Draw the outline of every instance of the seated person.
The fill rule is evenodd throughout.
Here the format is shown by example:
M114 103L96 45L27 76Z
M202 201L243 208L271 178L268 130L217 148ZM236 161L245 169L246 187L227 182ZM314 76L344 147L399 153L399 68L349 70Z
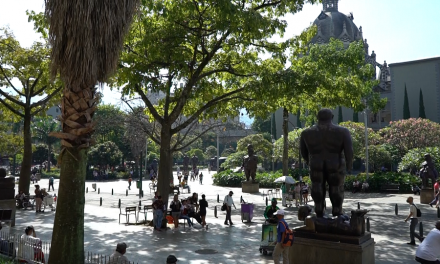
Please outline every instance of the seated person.
M368 191L369 186L368 182L364 182L362 185L362 191L364 192Z
M194 218L201 226L202 224L202 219L200 213L196 212L195 211L195 206L191 204L188 204L188 216Z
M416 194L420 195L420 189L417 185L413 185L412 190L412 191L414 194L415 196Z
M22 235L19 243L18 250L18 254L17 258L18 258L20 263L34 263L34 261L45 263L43 251L42 253L41 248L42 243L40 239L36 237L36 234L33 226L28 226L25 230L25 234Z
M189 212L189 207L187 203L187 200L183 200L182 203L181 212L179 218L180 219L186 219L188 223L189 227L192 227L193 225L191 220L188 214Z
M188 198L188 202L195 207L195 212L198 212L199 208L198 199L198 195L199 194L195 193L194 192L192 196Z
M21 208L23 207L23 202L25 198L25 196L24 192L20 190L18 194L15 197L15 198L17 202L18 207Z
M271 205L267 206L264 213L264 216L267 222L275 224L278 222L278 219L276 215L275 216L275 212L279 210L278 206L277 208L277 202L276 198L272 198Z

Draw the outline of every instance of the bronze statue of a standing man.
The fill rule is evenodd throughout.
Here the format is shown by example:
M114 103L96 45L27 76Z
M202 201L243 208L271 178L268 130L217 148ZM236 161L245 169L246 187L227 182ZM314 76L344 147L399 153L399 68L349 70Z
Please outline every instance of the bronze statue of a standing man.
M326 182L329 186L329 195L332 205L332 212L333 216L338 216L342 214L342 206L344 198L344 190L345 170L350 171L352 167L353 157L353 150L351 136L348 129L332 124L333 115L331 109L321 109L317 114L318 124L305 130L301 134L300 145L302 158L304 158L310 169L310 176L312 183L312 197L315 203L315 212L317 217L323 217L326 192Z
M250 178L251 177L253 182L255 182L256 171L257 169L258 159L256 155L254 155L254 150L252 145L250 143L247 147L248 151L248 155L243 158L243 162L242 166L244 169L245 175L248 182Z

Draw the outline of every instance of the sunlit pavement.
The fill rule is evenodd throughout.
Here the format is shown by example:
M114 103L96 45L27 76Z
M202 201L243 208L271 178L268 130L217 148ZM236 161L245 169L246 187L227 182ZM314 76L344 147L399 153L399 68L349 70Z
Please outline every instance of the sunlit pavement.
M138 191L134 180L127 196L128 181L96 182L100 192L92 190L92 182L87 182L88 193L86 193L85 220L85 250L99 254L110 255L118 242L126 242L128 247L126 255L130 261L141 263L164 263L169 254L175 254L181 263L273 263L272 257L260 255L259 248L265 203L262 194L243 194L240 188L228 188L213 186L211 176L207 171L203 171L204 177L202 186L197 182L190 182L191 191L206 195L209 205L206 221L209 226L208 230L203 229L197 224L191 229L180 227L176 230L172 227L161 232L153 231L153 228L143 225L125 225L125 216L121 216L121 224L118 223L119 211L117 200L121 199L122 208L139 205ZM409 240L409 225L404 220L408 212L408 206L405 201L409 194L367 193L352 194L347 192L344 203L344 209L348 212L352 209L356 209L358 201L361 207L370 210L369 215L372 235L376 243L375 251L376 263L415 263L414 256L416 248L406 245ZM51 241L54 213L47 209L45 213L37 214L30 210L17 210L16 225L11 232L21 234L27 225L34 225L38 237L46 241ZM237 209L233 211L232 220L234 224L232 227L223 225L225 213L220 211L222 200L229 190L233 190L233 196ZM436 210L428 205L419 205L423 215L422 219L425 237L437 219ZM247 202L255 203L253 223L242 223L240 213L240 195ZM302 225L302 222L297 220L297 207L288 207L286 218L291 227ZM150 181L143 181L144 196L141 200L142 205L150 204L153 196L148 187ZM216 250L215 254L200 254L195 252L202 249ZM48 180L39 181L41 188L47 188ZM395 206L397 202L400 214L395 216ZM214 206L218 208L218 218L214 217ZM327 198L327 212L331 211L330 202ZM136 218L132 215L129 222L134 223ZM186 191L179 198L190 196ZM55 180L55 193L58 186L58 180ZM152 217L150 211L147 215L149 221ZM138 220L145 219L142 212ZM217 195L221 197L217 204ZM414 201L420 201L418 195ZM102 196L102 206L99 205Z

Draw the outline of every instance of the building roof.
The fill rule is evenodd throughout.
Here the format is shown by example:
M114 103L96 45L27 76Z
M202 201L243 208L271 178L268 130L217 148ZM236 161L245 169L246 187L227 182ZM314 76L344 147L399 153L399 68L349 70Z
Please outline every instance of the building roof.
M362 33L354 23L353 21L354 19L353 14L347 15L343 14L338 11L338 0L323 0L323 10L314 23L318 28L317 35L313 38L311 42L318 44L328 43L330 40L330 38L334 38L338 39L342 41L347 45L352 42L362 39Z
M403 62L393 63L389 64L390 67L406 65L407 64L418 63L423 62L427 62L431 61L440 60L440 57L430 57L432 58L428 58L422 59L409 61Z

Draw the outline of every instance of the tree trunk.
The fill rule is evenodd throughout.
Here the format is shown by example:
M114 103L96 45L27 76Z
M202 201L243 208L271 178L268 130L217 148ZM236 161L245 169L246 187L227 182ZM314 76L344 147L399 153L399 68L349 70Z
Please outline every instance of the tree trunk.
M60 263L73 264L84 263L84 228L85 178L87 159L87 151L84 149L79 150L76 148L66 148L61 155L61 160L60 183L58 192L57 209L53 228L52 243L50 258L48 264L54 264Z
M49 172L50 172L51 155L51 144L48 144L48 153L47 166L46 171Z
M157 188L165 204L167 204L170 191L170 182L172 175L172 153L170 149L171 137L171 126L162 125L161 132L160 152L160 156L159 171Z
M289 148L288 141L288 123L289 113L287 109L285 108L283 108L283 174L284 176L288 176L289 175L288 164L289 159L288 156L288 146Z
M20 170L19 185L19 190L20 190L27 194L29 193L30 183L30 177L32 162L32 153L31 130L31 116L30 109L25 109L24 125L23 130L24 143L23 158Z

